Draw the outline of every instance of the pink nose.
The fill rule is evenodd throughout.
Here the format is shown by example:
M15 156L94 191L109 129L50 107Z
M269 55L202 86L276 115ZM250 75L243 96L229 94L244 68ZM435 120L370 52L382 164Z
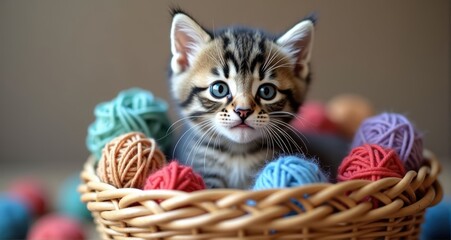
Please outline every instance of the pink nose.
M245 119L253 113L253 110L249 109L236 108L235 110L234 108L234 112L238 114L241 119L243 120Z

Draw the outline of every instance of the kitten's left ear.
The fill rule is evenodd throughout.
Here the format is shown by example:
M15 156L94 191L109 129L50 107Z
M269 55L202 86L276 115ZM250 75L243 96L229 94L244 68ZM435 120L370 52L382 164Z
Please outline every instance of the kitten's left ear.
M295 75L306 78L309 72L308 65L310 61L312 49L314 33L314 23L309 19L302 21L289 30L276 40L276 42L287 54L291 55L295 63Z

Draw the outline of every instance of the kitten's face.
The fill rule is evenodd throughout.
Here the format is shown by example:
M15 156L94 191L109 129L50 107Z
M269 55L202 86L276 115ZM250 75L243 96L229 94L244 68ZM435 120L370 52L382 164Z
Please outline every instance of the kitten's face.
M308 84L310 51L313 34L313 25L311 21L305 20L294 27L277 39L270 38L260 31L254 30L230 28L216 34L209 34L193 20L182 13L174 14L171 36L173 57L171 63L172 74L171 78L173 95L181 107L182 114L192 125L211 137L218 136L224 137L236 143L247 143L271 135L281 135L302 102L306 93Z

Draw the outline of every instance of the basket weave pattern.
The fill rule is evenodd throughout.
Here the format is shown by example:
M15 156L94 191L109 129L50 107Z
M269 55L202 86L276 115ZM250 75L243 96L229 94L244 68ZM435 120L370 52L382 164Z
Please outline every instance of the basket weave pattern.
M402 178L387 178L372 182L365 180L355 180L334 184L322 183L293 188L252 191L229 189L205 190L191 193L169 190L158 190L146 191L129 188L116 188L100 181L95 172L93 158L87 161L81 174L83 183L78 189L82 194L82 201L86 202L95 220L97 228L103 239L271 239L417 239L426 208L436 204L441 200L443 193L437 178L440 171L440 164L432 155L426 152L425 157L427 161L418 172L410 171ZM374 201L378 202L378 208L373 208Z

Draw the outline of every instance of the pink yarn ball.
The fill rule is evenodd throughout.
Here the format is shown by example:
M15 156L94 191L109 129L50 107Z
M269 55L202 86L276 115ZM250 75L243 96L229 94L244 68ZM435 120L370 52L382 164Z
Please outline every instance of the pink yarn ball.
M28 235L28 240L85 240L85 233L80 223L75 220L65 216L53 214L42 217L32 227Z
M375 181L387 177L395 177L402 178L405 173L404 167L399 157L393 149L387 149L375 144L364 144L364 145L354 148L349 155L344 158L338 170L338 181L344 181L358 179L362 179Z
M418 170L421 166L423 162L423 142L421 136L410 121L403 115L395 113L383 113L376 116L366 119L359 128L354 138L352 145L353 148L364 144L378 144L385 148L393 148L399 156L407 170Z
M149 176L144 187L145 190L165 189L170 190L178 190L187 192L191 192L201 190L206 188L205 184L202 177L198 173L194 172L192 168L188 166L180 165L177 161L173 161L168 165L154 173Z
M34 216L39 216L43 214L47 211L47 194L45 189L43 185L38 180L30 178L24 178L16 181L11 184L8 189L9 194L13 197L24 203L30 210Z
M314 101L310 101L303 104L299 109L297 117L293 120L291 124L299 131L309 133L320 133L337 134L337 127L330 119L327 114L326 108L323 103Z

